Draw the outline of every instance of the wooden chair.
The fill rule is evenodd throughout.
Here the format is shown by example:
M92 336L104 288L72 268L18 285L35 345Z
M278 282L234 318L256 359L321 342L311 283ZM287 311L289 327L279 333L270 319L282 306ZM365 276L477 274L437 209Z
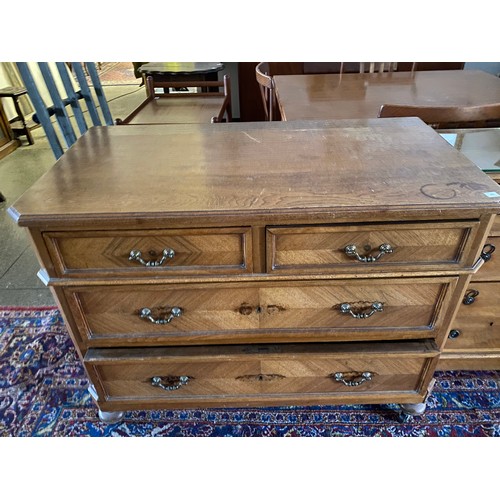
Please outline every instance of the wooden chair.
M148 76L146 80L146 99L125 118L116 120L117 125L141 124L146 125L155 124L206 123L232 122L231 87L229 75L225 75L222 81L200 81L166 82L153 81L152 77ZM171 92L170 89L185 89L194 87L203 89L206 91L195 93L181 90L176 92ZM162 88L164 92L157 92Z
M340 73L351 73L355 72L364 73L390 73L398 70L398 62L359 62L355 63L349 62L341 62L340 65ZM414 71L416 63L412 63L411 71Z
M273 75L281 75L304 74L304 67L305 63L301 62L261 62L256 66L255 71L256 80L258 84L265 113L265 121L282 120L275 95Z
M260 92L265 114L266 121L273 121L279 113L276 101L274 89L274 81L270 73L269 63L265 62L261 62L255 67L256 79L258 83Z
M74 62L70 63L60 62L55 63L58 74L59 86L47 62L39 62L38 65L43 81L38 82L33 75L29 65L25 62L16 63L35 111L32 119L42 125L56 159L60 158L64 154L65 150L61 143L61 137L68 149L78 138L66 107L70 107L80 135L84 134L88 129L87 119L94 126L113 125L113 121L94 62L85 63L86 72L81 62ZM68 69L69 63L76 77L78 89L74 88ZM52 102L47 104L42 97L42 93L48 93ZM93 92L88 84L85 72L89 74L92 84ZM79 101L84 101L86 109L82 109ZM54 116L59 129L55 125L50 117ZM59 88L64 88L65 95L61 95ZM40 88L38 83L45 84L45 89ZM84 117L88 111L88 118Z
M436 129L445 128L469 128L498 126L500 121L500 103L475 106L421 106L390 104L385 104L380 107L378 118L399 117L407 117L411 116L418 117L426 123Z

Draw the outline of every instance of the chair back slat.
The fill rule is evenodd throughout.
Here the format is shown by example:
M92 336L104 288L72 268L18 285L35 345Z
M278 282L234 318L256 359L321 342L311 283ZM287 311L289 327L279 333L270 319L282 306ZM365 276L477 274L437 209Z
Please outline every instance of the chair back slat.
M56 85L47 62L39 62L38 65L53 103L55 115L67 146L70 147L76 140L76 135L70 121L68 114L67 115L65 104L62 99Z
M107 103L97 71L95 65L95 63L87 62L86 67L94 88L94 91L97 97L104 120L107 126L113 125L113 119Z
M374 73L379 72L377 73L392 72L397 69L397 62L359 62L359 73Z
M57 67L70 105L72 110L79 129L80 133L83 134L88 130L88 127L79 102L79 97L76 93L74 89L68 73L67 66L64 62L56 62Z
M79 62L72 62L71 64L79 85L81 94L87 106L88 112L94 126L101 126L102 124L101 120L98 113L97 108L95 104L81 63Z
M50 116L45 103L40 93L29 68L28 63L24 62L17 62L16 64L18 68L39 121L43 128L56 159L60 158L64 153L64 152L56 132L52 124Z

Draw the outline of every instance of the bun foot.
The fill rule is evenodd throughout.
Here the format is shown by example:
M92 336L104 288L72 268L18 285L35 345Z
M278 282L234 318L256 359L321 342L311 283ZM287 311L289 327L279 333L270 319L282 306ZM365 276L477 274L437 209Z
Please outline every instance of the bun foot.
M425 403L407 404L401 404L399 405L402 412L403 413L410 416L414 416L423 414L426 408L426 403L424 402Z
M123 418L125 412L122 411L110 412L99 410L98 414L101 421L106 424L112 424L120 422ZM94 401L98 402L98 396L96 391L94 385L90 384L88 390Z
M125 412L107 412L99 410L99 412L98 412L100 420L104 423L108 424L112 424L120 422L123 418Z
M400 404L399 407L400 410L397 416L398 422L405 423L411 421L413 416L422 415L426 408L426 403L408 404Z

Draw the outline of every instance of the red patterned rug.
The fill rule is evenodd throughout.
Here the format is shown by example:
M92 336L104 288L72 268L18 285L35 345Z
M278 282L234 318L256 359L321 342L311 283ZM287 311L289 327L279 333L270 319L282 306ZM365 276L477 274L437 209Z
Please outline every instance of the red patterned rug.
M87 390L88 382L59 313L56 308L23 308L3 307L0 311L0 436L210 436L215 437L273 436L324 437L347 436L455 436L500 437L500 371L470 372L436 372L436 383L425 413L405 422L398 420L397 405L369 405L257 408L246 408L146 411L127 411L123 422L107 425L98 420L96 408Z

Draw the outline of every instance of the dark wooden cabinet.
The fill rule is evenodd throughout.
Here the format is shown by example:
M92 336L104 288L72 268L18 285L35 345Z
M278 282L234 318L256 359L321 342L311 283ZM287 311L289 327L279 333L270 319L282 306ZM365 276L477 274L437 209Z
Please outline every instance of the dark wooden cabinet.
M10 125L0 99L0 159L11 153L13 151L20 145L20 141L14 138Z

